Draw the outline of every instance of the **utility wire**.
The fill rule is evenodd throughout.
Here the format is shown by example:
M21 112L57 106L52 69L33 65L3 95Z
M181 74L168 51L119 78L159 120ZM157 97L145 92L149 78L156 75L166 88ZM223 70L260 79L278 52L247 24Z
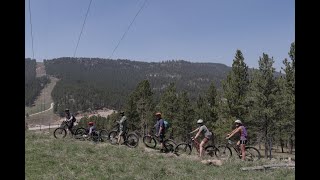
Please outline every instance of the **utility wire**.
M132 21L125 32L122 36L118 43L113 50L112 53L108 58L109 59L111 58L116 50L120 44L121 40L122 41L129 30L131 26L135 20L136 18L139 14L145 5L147 1L148 0L145 0L143 4L139 10L136 14Z
M30 3L28 3L29 7L29 11L30 19L31 33L32 45L32 57L34 60L34 53L33 38L33 34L32 25L31 10L30 1L32 0L27 1Z
M83 25L82 26L82 27L78 40L75 51L74 52L73 58L74 56L75 58L76 53L79 43L81 37L84 27L84 26L86 22L87 17L89 12L92 0L90 0L90 1L86 14Z

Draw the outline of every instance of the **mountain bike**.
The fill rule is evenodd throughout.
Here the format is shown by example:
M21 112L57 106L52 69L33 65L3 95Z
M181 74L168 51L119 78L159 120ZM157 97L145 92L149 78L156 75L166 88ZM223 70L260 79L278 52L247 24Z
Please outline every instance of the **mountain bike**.
M72 136L70 137L78 137L78 134L83 134L86 130L85 128L81 127L74 126L72 127L72 131L71 133L68 129L69 122L70 123L72 122L64 121L63 121L60 126L61 127L56 128L53 133L54 137L57 139L61 139L66 137L67 133L68 130L70 132L68 133Z
M107 142L108 138L108 133L105 129L99 130L97 130L90 135L88 135L89 132L86 128L84 132L83 129L77 129L75 133L76 137L76 139L85 140L91 140L95 142Z
M227 145L222 145L218 146L218 148L220 152L220 157L223 158L230 158L232 155L232 151L230 147L232 147L235 151L236 152L238 157L241 159L242 155L241 151L239 148L233 141L229 140L228 140L226 144ZM259 150L254 147L250 146L246 146L245 149L245 156L247 161L255 161L260 159L261 157Z
M124 144L131 148L133 148L137 147L139 142L139 138L138 135L133 132L129 132L129 131L128 127L124 133L123 131L122 137L124 138L124 142L121 144ZM109 138L110 143L113 144L113 145L118 143L119 134L120 132L120 127L118 123L117 125L117 129L110 132L108 136Z
M146 146L150 148L155 149L157 145L157 143L160 144L160 137L155 135L154 134L153 130L152 132L148 134L143 137L143 142ZM164 151L167 152L174 152L174 149L176 145L176 142L172 139L168 138L170 139L164 139L163 143L164 147Z
M200 152L200 142L193 138L192 138L189 134L186 142L179 143L176 147L175 146L174 153L178 156L182 155L180 154L190 155L192 151L192 150L194 146L199 154ZM208 156L212 157L215 156L219 158L220 156L219 149L213 145L208 145L204 147L204 156Z

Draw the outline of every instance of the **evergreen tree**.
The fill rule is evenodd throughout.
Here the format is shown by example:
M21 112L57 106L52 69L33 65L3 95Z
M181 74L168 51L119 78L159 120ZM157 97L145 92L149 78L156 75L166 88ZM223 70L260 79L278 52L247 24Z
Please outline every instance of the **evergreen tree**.
M248 90L249 84L248 66L245 64L243 55L241 51L237 49L236 53L234 61L233 59L232 69L227 76L226 80L223 83L224 96L227 100L228 107L228 111L232 117L238 118L242 120L243 121L246 117L247 113L246 104L246 98Z
M248 129L252 128L252 126L256 126L258 131L261 133L265 143L265 157L268 158L268 152L269 140L274 137L275 131L275 123L274 121L276 113L275 114L276 94L277 88L275 79L274 74L275 68L273 68L274 59L269 57L268 55L263 53L263 56L259 60L259 71L255 72L253 77L252 92L253 100L254 105L252 109L253 118Z
M162 118L169 120L171 122L172 128L178 127L177 126L177 117L176 115L178 111L178 98L175 85L174 83L170 83L168 87L166 89L164 93L161 97L160 101L159 108L162 114Z
M192 128L195 123L194 115L194 111L190 102L188 95L186 91L184 91L179 95L178 100L178 108L176 126L170 130L174 131L175 135L175 136L180 137L181 140L187 140L185 139L181 139L184 138L190 132L192 131Z

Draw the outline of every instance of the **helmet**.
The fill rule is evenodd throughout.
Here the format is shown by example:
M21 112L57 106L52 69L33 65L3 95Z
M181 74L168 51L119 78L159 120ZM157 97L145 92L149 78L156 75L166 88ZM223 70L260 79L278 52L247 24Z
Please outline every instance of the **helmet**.
M88 125L93 125L95 123L92 122L88 122Z
M162 113L158 112L154 115L159 116L161 116L161 114Z
M238 118L235 122L235 123L242 124L242 123Z
M123 115L124 115L124 111L120 111L120 114Z
M69 112L69 109L65 109L65 112Z
M202 124L203 122L202 118L201 120L200 118L197 122L197 124Z

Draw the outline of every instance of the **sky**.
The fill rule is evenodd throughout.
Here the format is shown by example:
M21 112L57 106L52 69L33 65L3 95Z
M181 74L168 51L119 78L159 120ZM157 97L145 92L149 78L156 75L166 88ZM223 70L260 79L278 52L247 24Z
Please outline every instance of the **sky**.
M159 62L167 60L184 60L192 62L202 62L221 63L231 67L237 49L241 50L244 56L246 64L251 68L258 68L258 61L264 52L275 59L274 66L278 72L283 66L282 61L287 58L291 43L295 41L295 0L147 0L144 7L133 22L134 18L146 0L92 0L90 8L76 53L74 57L91 57L119 59L126 59L149 62ZM33 38L34 58L40 62L44 59L49 59L63 57L73 57L88 7L91 0L30 0L30 12L29 8L29 0L25 0L25 58L33 58L32 48L31 25ZM131 23L130 28L112 56L113 51Z

